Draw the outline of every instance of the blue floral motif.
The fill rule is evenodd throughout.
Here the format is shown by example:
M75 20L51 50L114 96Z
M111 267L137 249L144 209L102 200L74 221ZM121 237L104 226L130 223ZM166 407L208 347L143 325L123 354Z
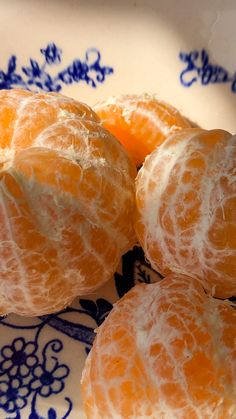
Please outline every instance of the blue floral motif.
M64 84L65 85L75 83L84 82L88 85L94 88L105 81L106 77L115 71L112 67L101 65L101 54L99 50L95 48L90 48L86 50L84 59L77 58L62 70L53 75L51 72L51 67L61 64L62 58L62 50L54 43L49 43L45 48L41 48L40 52L43 57L43 60L41 64L35 59L30 58L28 66L22 66L19 71L17 68L17 59L16 55L12 55L9 59L7 69L6 71L0 70L0 89L10 89L15 87L19 87L33 91L60 92Z
M36 346L34 342L26 342L24 338L21 337L14 339L11 345L7 345L2 348L1 351L0 359L3 359L0 363L0 375L2 375L7 372L9 376L25 377L29 375L30 370L33 366L37 364L38 360L37 356L35 356Z
M50 45L49 43L45 49L40 49L40 51L45 58L47 64L51 65L52 64L59 64L61 61L62 50L57 47L55 43L51 43Z
M45 323L40 323L34 341L27 341L22 337L15 338L11 344L3 346L1 350L1 359L0 400L0 409L9 414L14 413L9 419L23 419L25 415L21 416L21 412L27 405L31 406L30 419L59 419L55 409L49 408L47 418L43 418L38 412L36 406L37 402L40 397L46 398L53 394L59 394L65 389L65 381L71 371L67 365L59 363L58 358L56 354L62 351L63 345L59 339L55 339L48 342L44 347L41 354L39 352L38 339ZM71 399L66 396L65 400L69 406L65 414L61 419L66 419L70 415L73 405ZM30 405L30 397L32 400Z
M46 418L38 414L36 406L36 399L37 401L36 393L33 398L31 408L31 412L29 416L29 419L58 419L58 417L55 409L53 408L49 408L48 413ZM72 410L73 405L70 399L66 397L65 400L68 405L67 411L66 412L61 418L61 419L65 419L69 417ZM21 419L17 417L15 418L12 419Z
M151 266L147 261L145 257L144 253L141 247L135 246L132 250L126 253L122 258L122 273L115 273L115 283L118 294L120 298L124 296L136 283L150 283L151 279L150 274L147 272L152 270ZM161 274L158 274L159 277L162 278ZM135 272L137 269L137 273Z
M236 72L232 75L224 68L222 66L213 64L210 62L209 55L205 49L203 49L200 51L194 50L188 53L184 52L180 52L179 56L180 60L186 64L186 68L180 73L180 80L181 84L185 87L190 87L198 81L204 86L211 84L221 83L222 84L229 83L233 93L236 93Z
M68 308L54 315L50 315L42 316L42 320L51 327L73 339L84 343L85 344L92 345L95 335L93 328L86 326L82 324L69 321L60 316L70 313L86 314L91 315L83 310L72 308Z
M64 387L64 382L60 380L64 378L68 375L67 372L66 367L59 366L54 370L47 371L42 365L38 365L33 371L34 378L30 384L32 390L37 390L42 397L47 397L52 394L56 394L62 391Z
M95 301L84 299L80 299L80 304L83 309L84 309L85 313L91 316L96 322L98 326L100 326L113 307L113 305L106 300L102 298L100 298Z
M31 390L36 391L43 397L48 397L52 394L57 394L61 392L64 388L65 384L64 380L69 374L69 367L63 364L59 365L57 358L53 356L50 358L50 362L48 362L48 358L46 356L46 352L50 346L54 350L52 351L59 352L62 348L62 344L60 340L49 341L45 347L43 353L43 358L44 360L42 364L38 364L32 371L33 378L29 384Z
M10 378L10 377L5 380L0 381L0 407L7 413L12 413L19 410L24 408L27 403L27 396L29 395L30 391L27 385L23 385L23 380L19 378Z

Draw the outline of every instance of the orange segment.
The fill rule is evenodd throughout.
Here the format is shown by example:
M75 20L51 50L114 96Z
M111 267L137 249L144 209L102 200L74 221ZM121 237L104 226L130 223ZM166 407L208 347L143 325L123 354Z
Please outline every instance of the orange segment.
M137 166L143 165L144 158L155 149L174 131L190 127L189 122L173 107L159 100L155 96L147 95L126 95L113 97L103 102L97 104L94 109L102 121L105 128L106 128L118 138L133 159Z
M68 305L76 296L91 292L108 280L116 270L120 257L134 245L135 239L133 224L133 216L135 204L134 187L136 169L119 142L107 131L102 127L96 114L86 105L58 94L35 94L18 90L2 91L0 93L0 130L2 141L0 145L0 229L1 233L0 248L1 274L0 283L1 315L13 312L23 315L41 315L56 311Z
M186 274L196 277L204 281L204 287L211 293L222 298L230 297L236 294L236 198L235 168L236 164L236 137L222 130L207 131L198 129L187 129L174 134L167 139L162 145L147 158L137 177L136 184L136 231L141 244L154 269L158 270L165 275L171 272Z
M150 417L167 419L171 417L179 419L201 418L224 419L233 418L236 411L236 362L235 351L236 329L236 312L230 304L222 302L206 295L199 281L180 275L173 275L153 285L138 285L125 295L115 306L98 330L93 347L86 362L82 380L82 392L86 417L99 419L136 418ZM121 342L127 340L125 347L121 351ZM226 333L231 339L226 338Z
M17 117L17 110L18 106L22 103L22 101L32 96L32 93L22 90L12 90L10 95L8 90L2 90L0 100L0 148L10 147L10 145L14 129L14 127Z

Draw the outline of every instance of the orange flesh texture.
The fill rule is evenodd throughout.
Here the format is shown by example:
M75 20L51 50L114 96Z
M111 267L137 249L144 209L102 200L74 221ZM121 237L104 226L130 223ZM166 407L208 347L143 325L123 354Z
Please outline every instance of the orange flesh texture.
M171 133L177 130L190 127L189 122L174 108L150 95L125 95L109 99L104 102L99 103L93 108L101 119L105 128L109 130L122 143L137 166L142 165L146 156L158 147L167 137Z
M138 175L136 183L136 200L137 208L135 224L136 232L147 257L154 268L165 275L171 272L180 273L204 279L204 287L212 294L223 299L236 295L236 182L235 178L236 156L236 137L222 130L207 131L198 129L189 129L174 134L157 150L146 160Z
M0 253L1 268L0 293L0 316L12 312L23 315L38 315L57 311L66 306L78 295L90 292L109 279L114 272L122 254L132 247L135 242L132 220L134 209L134 179L137 171L118 141L100 125L98 118L90 108L71 99L55 94L34 94L20 90L0 91L0 129L2 134L0 153ZM8 122L4 120L5 107L13 109L10 117L10 110L6 115ZM6 133L4 128L12 117L12 121Z
M138 285L117 303L103 324L98 330L95 342L86 362L82 380L82 392L87 419L151 418L196 419L227 419L236 417L236 311L227 303L208 297L198 281L184 276L173 275L158 283L150 285Z

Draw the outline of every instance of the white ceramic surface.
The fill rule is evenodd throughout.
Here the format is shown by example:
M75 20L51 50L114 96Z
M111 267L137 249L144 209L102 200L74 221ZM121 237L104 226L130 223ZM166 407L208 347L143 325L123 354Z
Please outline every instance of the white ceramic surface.
M155 93L178 108L191 120L206 128L223 128L232 132L236 131L235 107L236 101L236 63L235 59L236 19L236 0L177 0L138 0L134 1L90 0L40 0L0 0L0 87L26 87L33 90L61 88L61 92L92 105L101 99L113 94L146 92ZM136 281L149 281L150 271L138 249L124 258L120 269L123 276L118 276L94 295L75 301L74 309L54 316L34 319L23 319L14 315L0 321L0 419L67 419L83 418L80 394L80 377L87 350L91 347L93 331L111 308L111 304L125 292L125 283L129 289ZM180 58L180 53L185 53L185 60L194 56L187 55L194 51L199 55L194 68L182 75L185 84L197 77L189 87L182 86L180 76L187 66ZM206 56L203 50L208 53L209 61L204 67L202 61ZM100 52L101 59L95 63ZM153 281L159 278L152 274Z

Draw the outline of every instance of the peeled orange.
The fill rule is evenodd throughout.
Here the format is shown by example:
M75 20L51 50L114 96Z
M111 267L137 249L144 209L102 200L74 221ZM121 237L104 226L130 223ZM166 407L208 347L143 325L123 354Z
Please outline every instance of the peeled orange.
M174 108L170 105L157 99L154 95L142 94L144 95L123 95L110 98L103 102L101 102L94 106L94 109L101 119L105 128L114 134L126 149L138 167L142 164L145 158L150 153L166 139L169 134L177 130L190 127L189 122Z
M133 419L137 418L168 419L232 419L236 417L236 311L229 304L206 295L198 280L179 275L173 275L158 283L136 286L117 303L103 324L98 329L94 345L87 359L82 379L82 392L87 419Z
M136 190L137 211L135 225L139 240L153 268L165 275L171 272L185 274L201 279L204 283L204 287L213 295L223 298L236 296L236 137L223 130L215 130L209 131L198 129L187 129L173 134L155 151L147 158L137 177Z
M114 272L122 254L132 247L135 242L132 219L134 208L134 181L136 170L120 143L102 127L97 116L88 106L57 94L35 94L21 90L2 91L0 93L0 316L12 312L23 315L40 315L56 311L69 304L75 296L90 292L108 280Z

